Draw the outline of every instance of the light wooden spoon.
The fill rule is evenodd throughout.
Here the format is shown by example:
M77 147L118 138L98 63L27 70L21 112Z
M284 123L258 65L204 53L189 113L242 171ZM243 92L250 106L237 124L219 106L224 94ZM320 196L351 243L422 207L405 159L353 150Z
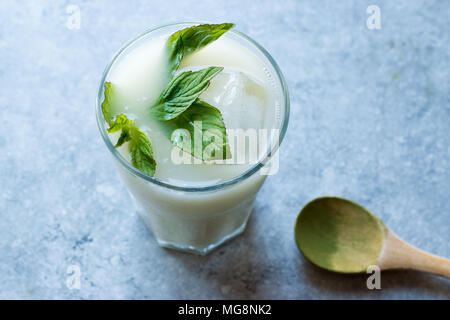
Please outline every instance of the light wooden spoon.
M300 212L296 220L294 230L296 242L299 249L309 261L320 267L331 271L343 273L356 273L365 272L370 265L377 265L381 270L394 269L412 269L431 273L450 278L450 260L420 250L402 240L386 227L381 220L364 208L355 203L345 199L330 197L322 197L309 202Z

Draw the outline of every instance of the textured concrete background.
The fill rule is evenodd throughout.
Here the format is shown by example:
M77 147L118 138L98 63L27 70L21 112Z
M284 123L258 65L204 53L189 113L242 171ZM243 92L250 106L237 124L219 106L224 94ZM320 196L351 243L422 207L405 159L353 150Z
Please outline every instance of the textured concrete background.
M0 109L2 127L0 131L0 298L305 298L383 298L450 298L450 280L413 272L388 272L382 274L382 291L366 290L366 275L346 276L331 274L311 266L297 251L293 238L293 222L299 210L307 201L322 195L343 196L357 201L380 216L392 230L413 244L434 253L450 257L450 134L450 1L444 1L261 1L228 0L224 1L26 1L1 0L0 5ZM126 41L154 25L187 20L229 21L258 41L275 57L284 73L290 90L292 111L289 129L283 145L280 172L267 180L257 200L255 211L245 233L205 258L161 249L131 208L130 199L117 174L96 127L93 110L98 82L106 63ZM375 3L381 7L381 30L368 30L366 7ZM81 8L81 29L68 30L66 8L71 3ZM70 264L78 266L81 273L80 290L69 290L66 284Z

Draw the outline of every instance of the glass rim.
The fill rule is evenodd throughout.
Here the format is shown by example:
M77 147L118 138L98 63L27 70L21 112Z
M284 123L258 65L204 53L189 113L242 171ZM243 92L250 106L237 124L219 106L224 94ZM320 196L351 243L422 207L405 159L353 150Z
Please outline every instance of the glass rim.
M281 125L278 141L275 145L271 145L265 154L264 158L242 173L230 179L216 183L203 186L180 186L168 183L148 175L147 175L131 165L119 152L114 146L108 136L101 108L101 102L103 98L103 89L106 78L112 66L125 50L150 33L168 27L190 24L194 25L206 23L207 22L177 22L159 26L149 29L126 43L113 57L107 65L102 75L99 86L96 102L96 118L98 127L104 142L115 159L133 175L162 187L178 191L193 192L200 192L217 190L229 186L233 185L248 178L260 170L270 158L278 149L281 144L286 132L289 120L290 110L290 103L288 91L285 79L278 65L269 53L257 42L245 34L234 29L229 30L229 32L241 37L256 47L268 60L274 69L282 90L284 102L284 114Z

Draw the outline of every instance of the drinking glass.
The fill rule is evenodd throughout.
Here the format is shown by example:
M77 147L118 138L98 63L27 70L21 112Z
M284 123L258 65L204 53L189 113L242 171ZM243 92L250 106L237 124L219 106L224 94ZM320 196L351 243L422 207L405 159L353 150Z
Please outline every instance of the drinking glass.
M103 87L110 71L117 63L137 46L154 37L173 32L198 23L192 23L187 22L167 25L158 27L145 32L124 46L113 58L107 66L100 82L96 104L96 113L98 126L102 137L111 154L116 167L131 196L135 209L152 232L156 240L160 246L203 255L230 239L241 233L245 228L253 207L256 196L265 180L268 163L274 158L286 131L289 117L289 96L283 75L276 63L266 50L249 37L235 30L228 31L223 37L230 37L234 40L238 41L255 54L264 62L267 73L272 76L272 85L281 92L281 102L275 107L276 111L274 115L279 132L277 142L269 144L264 157L245 172L231 179L210 185L200 186L181 186L173 185L142 173L131 165L114 147L106 131L107 125L102 116L101 105L104 93Z

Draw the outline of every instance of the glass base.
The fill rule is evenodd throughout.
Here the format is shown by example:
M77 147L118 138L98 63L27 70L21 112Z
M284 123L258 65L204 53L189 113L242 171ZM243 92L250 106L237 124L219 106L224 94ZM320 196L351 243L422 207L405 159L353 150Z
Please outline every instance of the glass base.
M131 197L138 214L153 235L158 244L162 247L179 251L191 253L199 255L205 255L226 242L242 233L245 229L250 215L252 211L255 196L247 199L238 206L220 214L205 217L198 219L187 218L180 215L176 216L167 213L163 214L159 214L152 212L146 212L138 203L132 195Z
M156 239L158 244L162 247L179 251L184 252L192 253L200 255L206 255L226 242L241 234L246 228L247 222L246 222L233 232L220 240L206 247L202 248L191 246L186 246L175 243L173 243L158 239Z

